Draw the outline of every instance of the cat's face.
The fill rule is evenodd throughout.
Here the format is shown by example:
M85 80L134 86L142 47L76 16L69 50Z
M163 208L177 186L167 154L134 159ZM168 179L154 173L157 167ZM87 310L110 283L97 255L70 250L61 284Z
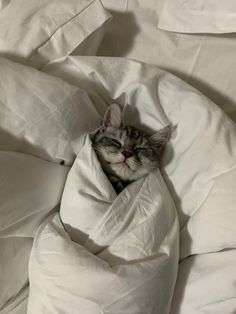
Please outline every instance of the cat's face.
M121 111L117 105L111 105L108 110L105 116L103 125L92 138L93 146L104 171L109 174L114 175L123 181L132 181L141 178L158 167L160 155L157 150L159 145L160 150L163 143L163 136L159 135L159 142L157 145L157 138L151 137L131 126L121 127Z

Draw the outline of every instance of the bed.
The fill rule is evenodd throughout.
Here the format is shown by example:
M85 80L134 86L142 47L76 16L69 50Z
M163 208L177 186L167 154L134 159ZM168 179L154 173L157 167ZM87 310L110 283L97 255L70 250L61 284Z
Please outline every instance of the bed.
M129 0L50 0L0 0L0 7L0 136L0 271L0 314L48 313L185 314L233 314L236 310L236 192L236 97L233 84L236 68L234 58L236 6L232 0L225 3L215 1L149 0L145 1ZM160 169L129 185L118 196L103 172L92 148L89 134L98 127L108 105L115 102L123 108L123 122L152 133L169 124L173 126L171 139L165 150Z

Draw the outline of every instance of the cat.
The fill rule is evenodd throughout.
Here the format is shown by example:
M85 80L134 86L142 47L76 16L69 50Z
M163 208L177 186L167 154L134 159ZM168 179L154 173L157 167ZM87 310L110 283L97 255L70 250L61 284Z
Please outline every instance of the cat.
M151 136L150 136L143 132L132 126L122 126L122 112L118 104L113 104L108 107L104 117L102 126L91 136L92 146L96 153L103 170L108 177L117 193L119 193L130 183L145 176L159 167L159 163L163 150L171 135L171 127L167 126Z

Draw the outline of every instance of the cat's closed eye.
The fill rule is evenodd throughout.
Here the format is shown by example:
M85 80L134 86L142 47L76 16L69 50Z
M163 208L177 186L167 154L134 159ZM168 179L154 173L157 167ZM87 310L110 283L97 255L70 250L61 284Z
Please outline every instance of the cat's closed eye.
M118 148L119 148L121 147L121 143L117 140L113 138L105 137L104 136L103 141L104 143L108 145L115 146Z
M149 156L153 154L153 150L151 148L143 147L139 147L135 148L135 152L138 156L139 155Z

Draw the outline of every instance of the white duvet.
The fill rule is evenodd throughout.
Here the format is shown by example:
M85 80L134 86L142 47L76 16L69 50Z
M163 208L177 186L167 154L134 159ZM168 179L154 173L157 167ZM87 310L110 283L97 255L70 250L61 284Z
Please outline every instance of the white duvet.
M28 313L138 313L142 314L157 313L234 313L235 284L236 280L234 259L236 242L235 180L236 132L234 124L206 97L177 78L155 67L118 58L70 57L58 60L44 67L44 73L1 59L0 67L5 76L0 82L1 107L0 128L1 149L11 151L2 155L3 162L13 164L12 157L28 162L22 162L21 172L15 172L18 179L37 183L39 177L46 184L22 184L21 188L25 203L21 203L12 189L8 210L9 228L0 234L5 246L21 236L25 259L13 255L17 262L21 260L23 272L7 289L7 297L1 299L1 313L11 313L13 306L21 305L23 288L27 285L27 266L29 253L29 290ZM130 185L118 197L102 171L93 151L87 134L97 127L106 108L112 101L117 101L123 108L124 121L141 129L155 131L170 122L174 127L171 141L165 152L161 169ZM1 199L10 197L2 191L9 191L9 172L1 172ZM176 283L179 255L179 236L178 223L180 227L180 256L181 262ZM5 265L13 259L4 253L1 262ZM0 206L0 217L5 217L5 200ZM60 212L47 217L60 202ZM12 271L6 267L6 271L0 277L6 279ZM225 290L217 287L216 282L225 282ZM40 198L31 197L32 190ZM31 239L35 235L31 253ZM72 166L69 170L62 162ZM212 292L204 294L204 289ZM60 76L65 82L54 76ZM24 80L20 79L24 72Z

